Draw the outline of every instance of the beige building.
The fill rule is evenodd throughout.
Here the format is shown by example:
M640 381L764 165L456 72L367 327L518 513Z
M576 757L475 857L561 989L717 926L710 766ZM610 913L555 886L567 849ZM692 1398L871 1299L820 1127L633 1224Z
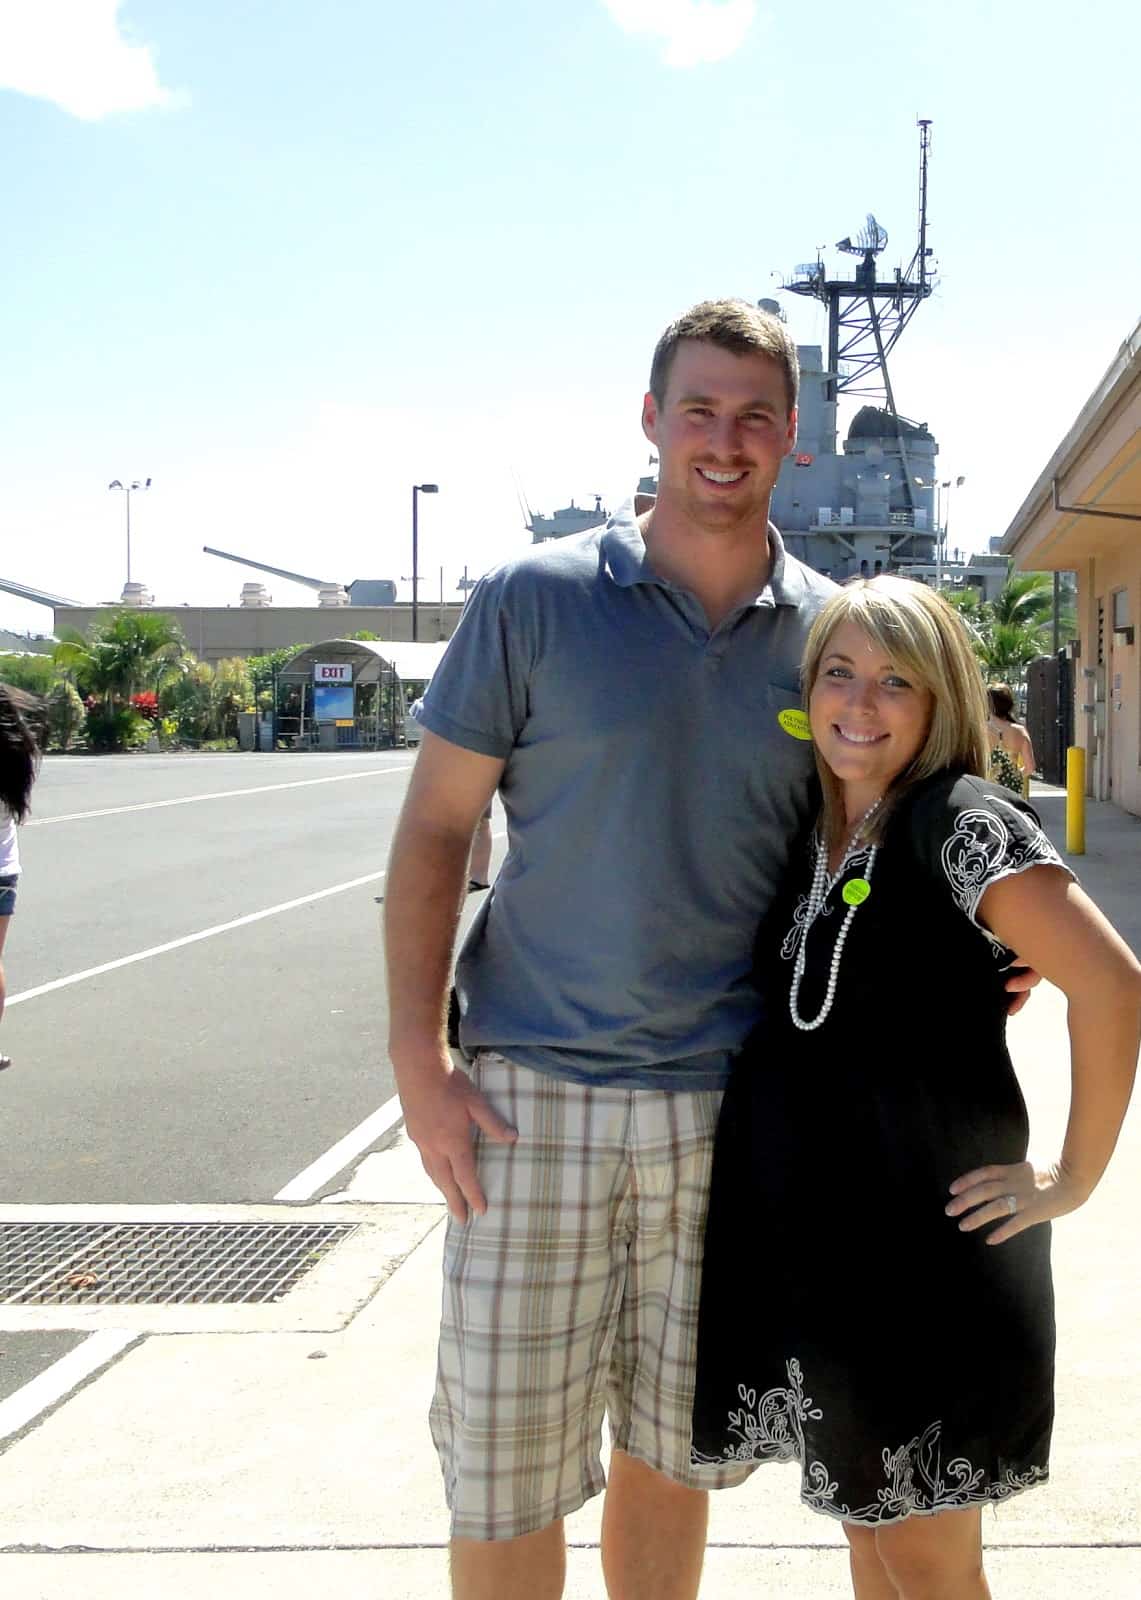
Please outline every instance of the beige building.
M1141 325L1137 324L1040 476L1004 536L1001 547L1021 570L1075 570L1080 637L1074 662L1074 740L1086 750L1088 793L1141 816Z
M152 603L147 596L141 606L168 616L178 624L190 649L201 659L212 663L233 656L247 657L265 654L285 646L300 646L348 636L367 629L382 641L409 642L412 638L412 609L410 603L382 606L325 605L287 606L259 603L225 607L171 606ZM418 608L418 639L432 644L452 637L462 611L462 605L421 602ZM55 634L66 625L84 631L122 606L120 602L111 606L54 606Z

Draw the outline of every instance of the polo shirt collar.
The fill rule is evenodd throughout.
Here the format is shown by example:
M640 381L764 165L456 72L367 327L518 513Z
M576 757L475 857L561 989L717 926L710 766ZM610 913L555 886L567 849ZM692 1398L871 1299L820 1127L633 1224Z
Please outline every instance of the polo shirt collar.
M641 531L633 511L633 501L628 501L611 516L601 537L601 547L608 575L621 587L630 587L642 583L671 588L651 567ZM770 521L768 528L771 567L767 582L751 603L757 605L799 606L805 597L805 581L798 563L788 557L781 535Z

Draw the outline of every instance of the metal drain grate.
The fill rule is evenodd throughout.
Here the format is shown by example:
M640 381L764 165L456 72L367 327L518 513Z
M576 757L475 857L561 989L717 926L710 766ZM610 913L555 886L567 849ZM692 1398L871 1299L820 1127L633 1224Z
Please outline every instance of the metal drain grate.
M82 1305L267 1303L282 1298L329 1250L356 1230L357 1223L6 1223L0 1224L0 1303L10 1305Z

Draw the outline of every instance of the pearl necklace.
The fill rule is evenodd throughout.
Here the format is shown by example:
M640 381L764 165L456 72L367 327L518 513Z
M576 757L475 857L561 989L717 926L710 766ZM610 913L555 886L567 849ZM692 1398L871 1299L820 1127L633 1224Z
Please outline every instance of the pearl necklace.
M805 969L808 936L815 922L821 914L829 896L843 876L852 858L856 854L868 823L882 805L882 796L861 816L836 872L829 877L827 870L827 853L822 842L817 837L815 868L798 947L789 997L791 1022L801 1031L813 1031L821 1026L829 1014L834 1000L843 949L859 902L850 903L838 935L832 956L824 1001L816 1017L810 1021L801 1017L798 1009L799 991ZM878 846L871 845L864 874L865 885L871 880Z

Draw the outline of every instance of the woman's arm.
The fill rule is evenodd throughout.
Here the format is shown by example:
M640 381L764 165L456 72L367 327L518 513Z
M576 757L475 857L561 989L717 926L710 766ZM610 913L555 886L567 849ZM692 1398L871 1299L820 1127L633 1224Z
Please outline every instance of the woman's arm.
M1141 1037L1141 963L1085 893L1059 867L1038 866L991 884L982 897L978 920L1067 995L1071 1057L1071 1105L1063 1147L1057 1161L1038 1173L1028 1163L978 1168L953 1182L947 1214L964 1218L959 1227L968 1232L999 1220L986 1242L996 1245L1033 1225L1076 1209L1089 1197L1100 1180L1112 1155L1132 1092ZM1013 1194L1018 1209L1012 1216L1006 1197Z

